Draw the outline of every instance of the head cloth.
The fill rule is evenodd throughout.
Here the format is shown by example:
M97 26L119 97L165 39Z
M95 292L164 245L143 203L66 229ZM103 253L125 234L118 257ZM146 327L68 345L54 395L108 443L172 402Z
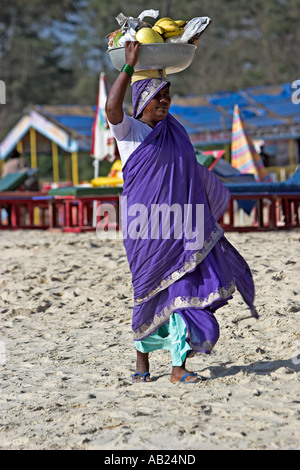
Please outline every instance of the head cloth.
M134 74L132 78L132 89L133 117L136 118L141 114L143 110L152 99L162 88L171 83L166 79L166 75L164 71L142 71Z

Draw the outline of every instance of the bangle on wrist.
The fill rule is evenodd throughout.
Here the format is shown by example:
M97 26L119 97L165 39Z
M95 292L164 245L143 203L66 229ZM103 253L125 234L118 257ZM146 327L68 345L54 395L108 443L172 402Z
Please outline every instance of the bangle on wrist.
M122 68L121 71L127 73L131 78L134 73L134 67L130 66L132 65L125 64Z

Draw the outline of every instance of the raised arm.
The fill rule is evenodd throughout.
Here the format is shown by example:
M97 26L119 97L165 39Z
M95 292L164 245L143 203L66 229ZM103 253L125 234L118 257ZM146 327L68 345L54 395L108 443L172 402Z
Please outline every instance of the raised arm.
M112 86L108 95L105 108L108 119L110 123L115 124L122 122L123 118L123 104L126 91L128 85L130 81L130 75L122 70L116 80ZM138 48L140 47L140 43L136 41L129 41L125 43L125 56L126 64L133 67L136 65L138 57Z

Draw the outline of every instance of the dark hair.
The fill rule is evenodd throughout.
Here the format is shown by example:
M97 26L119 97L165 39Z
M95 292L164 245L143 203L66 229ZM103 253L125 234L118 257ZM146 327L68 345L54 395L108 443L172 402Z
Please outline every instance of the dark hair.
M11 153L9 158L12 159L21 157L21 155L15 148Z

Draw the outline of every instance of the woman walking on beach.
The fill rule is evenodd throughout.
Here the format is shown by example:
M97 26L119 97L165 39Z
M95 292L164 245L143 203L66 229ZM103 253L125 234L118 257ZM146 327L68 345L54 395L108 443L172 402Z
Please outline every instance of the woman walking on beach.
M216 176L197 162L194 149L186 131L169 112L171 103L170 84L162 71L133 72L138 58L139 42L134 41L125 43L126 63L109 92L106 105L106 113L121 156L124 182L122 197L122 226L124 243L131 272L134 291L134 304L132 322L135 348L137 352L136 371L132 377L133 382L150 381L149 352L158 349L170 350L172 362L171 382L197 382L196 374L187 370L185 365L187 357L199 352L209 354L219 338L219 328L214 312L228 301L237 287L254 316L258 317L254 305L254 287L251 272L245 260L225 238L222 229L217 222L228 206L230 194ZM132 84L133 117L129 117L123 110L123 101L131 78ZM159 228L159 212L165 216Z

